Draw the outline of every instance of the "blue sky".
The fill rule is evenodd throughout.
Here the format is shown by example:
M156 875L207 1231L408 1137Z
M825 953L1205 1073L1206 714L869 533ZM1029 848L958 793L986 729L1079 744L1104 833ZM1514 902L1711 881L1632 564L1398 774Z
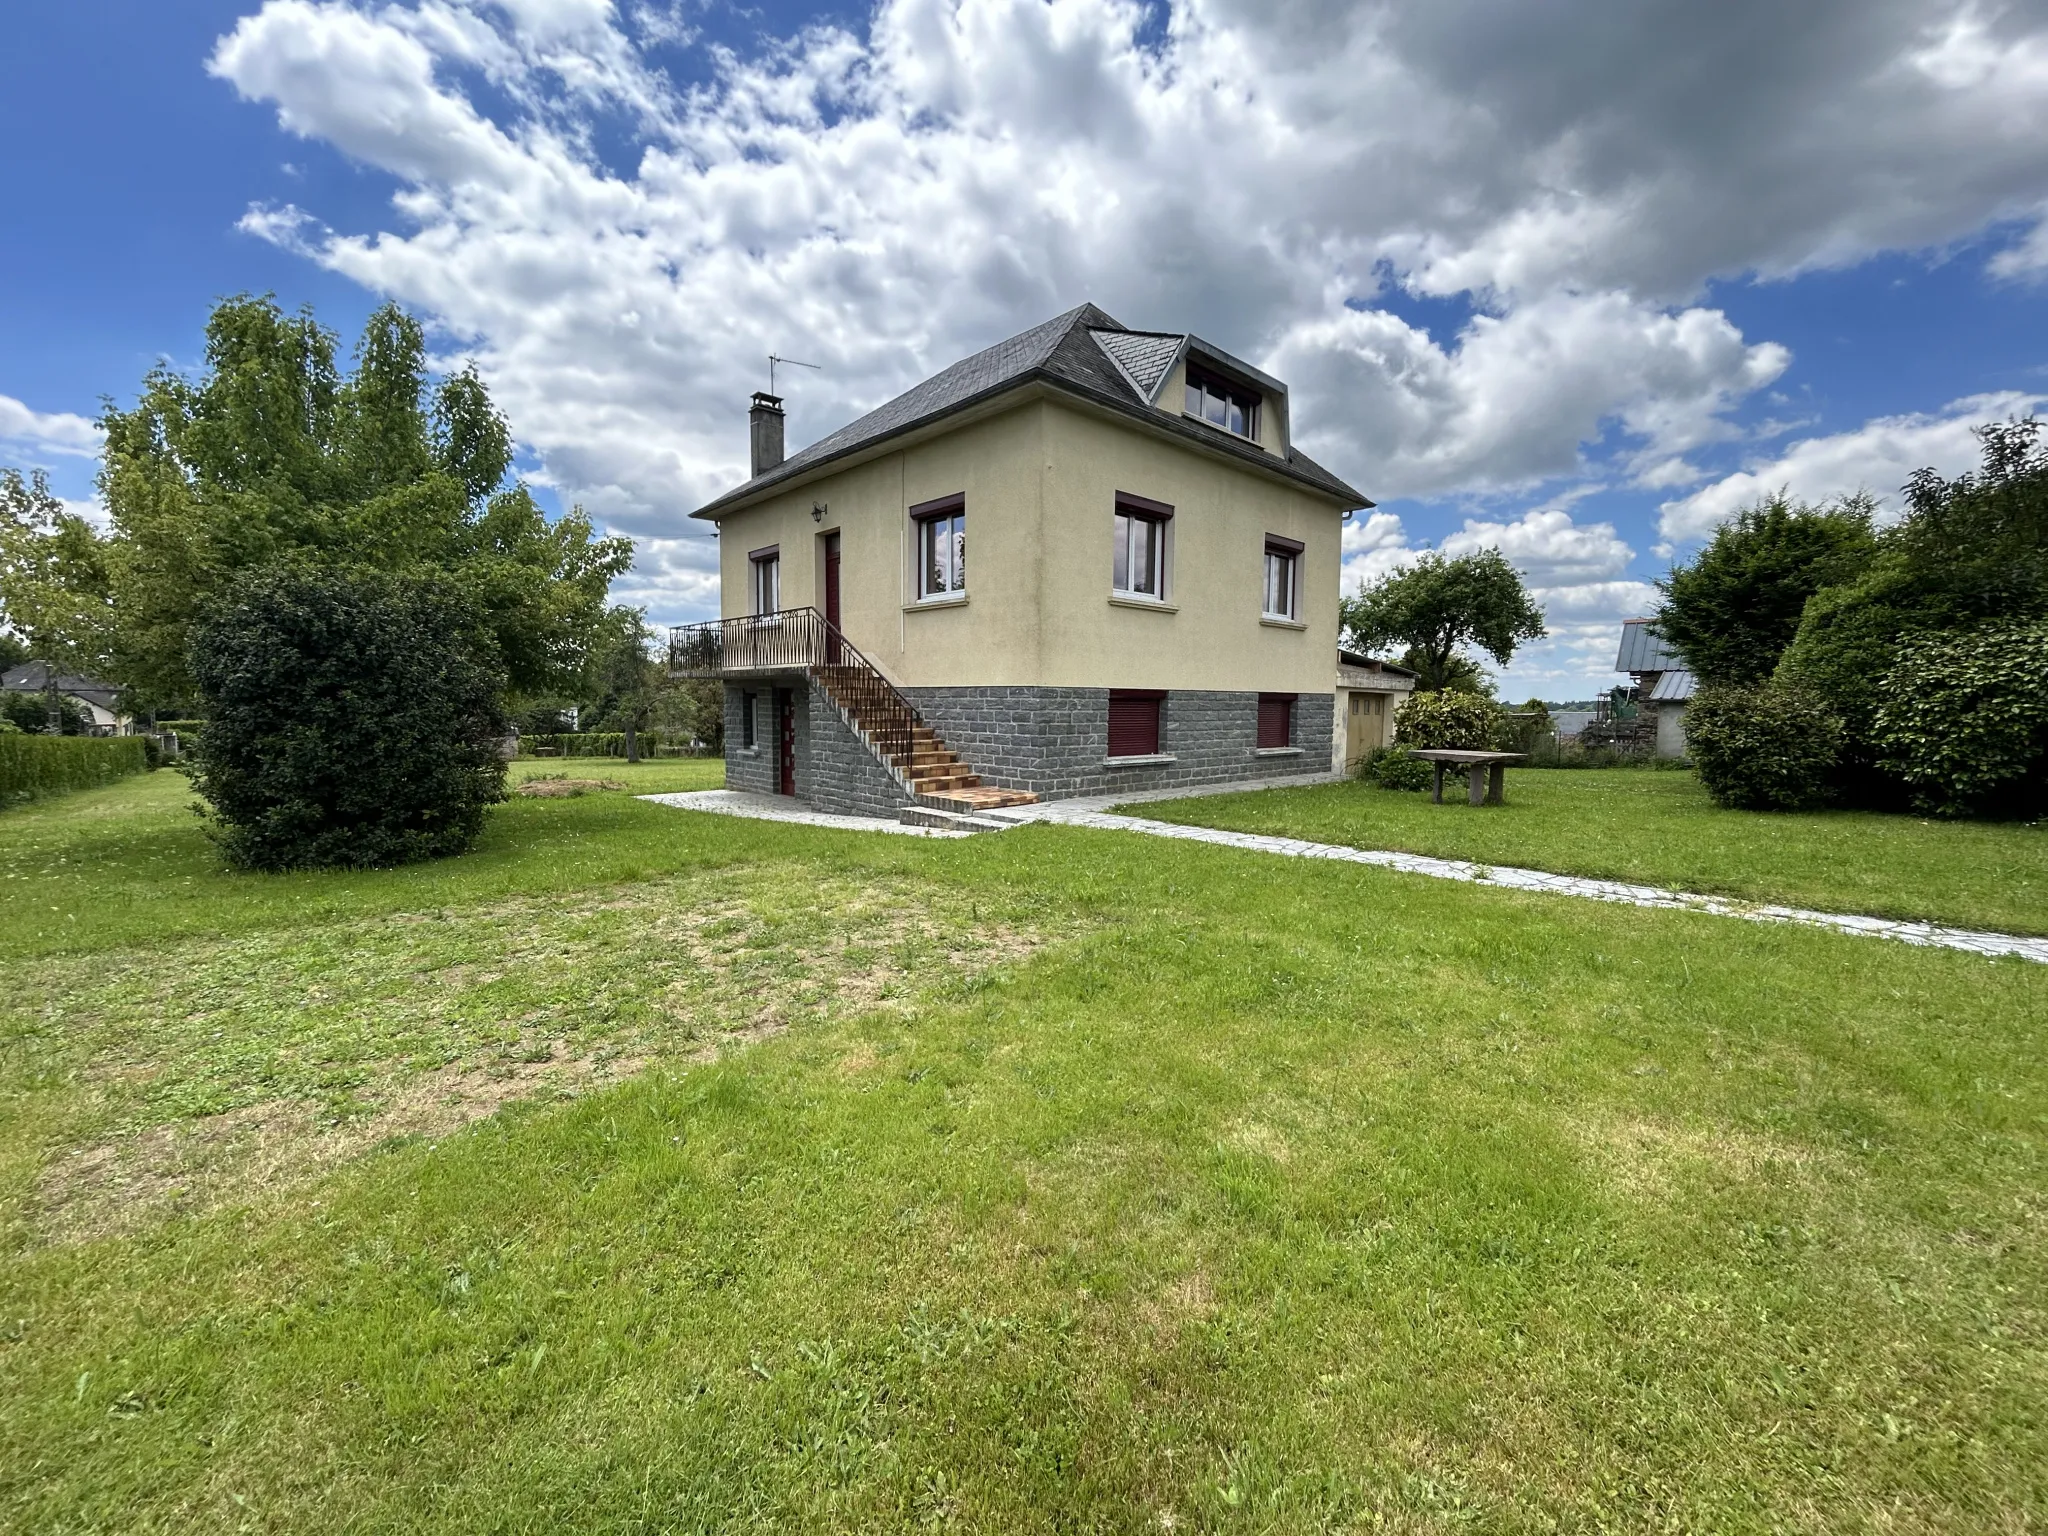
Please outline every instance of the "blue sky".
M1352 528L1346 584L1432 548L1503 547L1541 591L1557 632L1510 671L1507 690L1577 697L1606 682L1614 626L1653 599L1647 584L1759 488L1890 493L1917 463L1967 468L1970 420L2048 395L2048 18L2042 6L1871 0L1797 8L1643 0L1624 27L1592 0L1531 12L1502 0L1448 0L1431 8L1209 1L1145 10L1112 0L896 0L876 11L561 0L137 4L79 0L10 16L11 89L0 98L11 236L0 248L0 462L44 465L67 498L91 498L91 416L161 357L192 365L211 300L244 289L308 304L347 337L387 294L429 317L442 356L477 359L509 413L549 504L577 501L643 545L625 594L663 620L700 616L712 603L710 543L681 517L741 471L744 399L771 348L828 364L790 387L793 440L808 441L963 353L1088 298L1135 326L1196 330L1288 378L1306 445L1382 503Z

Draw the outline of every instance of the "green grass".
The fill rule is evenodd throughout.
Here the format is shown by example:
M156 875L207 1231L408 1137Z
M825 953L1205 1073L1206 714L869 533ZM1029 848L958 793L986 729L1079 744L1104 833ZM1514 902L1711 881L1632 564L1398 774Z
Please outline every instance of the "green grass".
M502 806L473 857L390 873L259 879L223 875L162 774L7 817L6 914L35 936L0 958L0 1528L27 1530L2021 1531L2048 1507L2043 1169L2048 1140L2048 968L1673 912L1641 911L1051 826L951 843L692 816L609 794Z
M1604 878L1830 911L1915 919L2028 934L2048 934L2048 825L1932 822L1909 816L1846 812L1769 815L1718 809L1690 773L1638 771L1509 771L1506 805L1474 808L1465 803L1463 780L1446 787L1446 805L1436 805L1428 794L1388 791L1352 782L1127 806L1132 814L1179 823Z

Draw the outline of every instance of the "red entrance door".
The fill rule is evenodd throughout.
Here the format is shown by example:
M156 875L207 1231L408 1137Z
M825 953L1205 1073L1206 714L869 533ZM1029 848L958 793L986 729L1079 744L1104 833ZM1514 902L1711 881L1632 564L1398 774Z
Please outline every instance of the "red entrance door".
M840 572L841 558L839 533L835 532L825 535L824 583L825 617L829 626L827 636L827 663L836 665L841 661L839 635L841 623Z
M778 793L791 796L795 795L795 740L793 698L790 689L777 689L774 694L777 726L778 778Z

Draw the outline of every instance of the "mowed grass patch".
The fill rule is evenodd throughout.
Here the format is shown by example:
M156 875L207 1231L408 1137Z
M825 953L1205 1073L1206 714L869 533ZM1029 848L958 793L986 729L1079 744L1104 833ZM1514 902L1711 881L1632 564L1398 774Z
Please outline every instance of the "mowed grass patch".
M22 1215L48 1235L96 1235L179 1209L216 1209L398 1134L442 1134L518 1098L571 1096L659 1061L699 1058L841 1006L887 1006L909 989L1028 954L1043 934L997 904L936 908L927 889L899 879L821 879L812 867L762 863L743 882L717 872L256 934L181 945L172 964L155 948L0 965L0 1051L16 1064L15 1083L44 1129L43 1167Z
M1457 778L1455 803L1436 805L1428 794L1381 790L1358 781L1139 804L1125 808L1132 814L1185 824L1597 877L1760 901L2028 934L2048 934L2048 826L2025 824L1938 822L1908 816L1839 811L1808 814L1756 813L1716 808L1690 772L1642 770L1569 771L1509 769L1506 805L1471 808Z
M638 802L634 795L719 788L724 780L719 759L659 759L632 765L605 758L600 773L629 789L562 799L517 797L492 810L478 847L465 857L387 870L250 876L227 869L207 838L189 782L170 770L0 813L0 932L12 957L91 951L193 937L579 889L603 882L644 879L673 866L672 846L699 842L681 818ZM559 760L522 760L509 765L509 783L566 772Z
M260 1205L150 1222L115 1238L17 1248L0 1278L0 1511L21 1528L524 1530L2022 1530L2044 1503L2043 1039L2048 970L1671 912L1639 911L1056 827L950 843L770 827L644 807L595 842L631 841L668 879L922 885L939 912L1016 903L1059 929L1034 953L962 977L928 966L895 999L827 1001L799 1026L699 1065L667 1064L565 1102L525 1102L445 1137L400 1139ZM604 817L603 795L545 808Z

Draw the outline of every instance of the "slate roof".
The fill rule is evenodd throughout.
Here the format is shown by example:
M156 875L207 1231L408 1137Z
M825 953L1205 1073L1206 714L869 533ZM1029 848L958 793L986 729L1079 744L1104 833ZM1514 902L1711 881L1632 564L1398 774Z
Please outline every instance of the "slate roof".
M118 687L94 679L60 672L55 676L58 693L84 700L110 712L118 712ZM32 660L0 673L0 690L33 693L46 692L50 685L50 666L47 662Z
M956 363L692 513L692 517L713 518L758 494L842 458L1031 382L1039 382L1117 410L1364 509L1374 503L1291 445L1284 458L1153 408L1112 346L1138 363L1140 377L1156 366L1162 379L1172 360L1158 365L1159 343L1171 338L1175 351L1195 338L1129 331L1093 304L1084 304Z
M1683 669L1685 665L1683 658L1664 638L1652 631L1650 619L1631 619L1624 622L1615 671L1635 673L1662 672Z
M1091 329L1090 335L1118 366L1146 400L1156 404L1159 387L1180 355L1188 336L1175 333L1150 333Z

